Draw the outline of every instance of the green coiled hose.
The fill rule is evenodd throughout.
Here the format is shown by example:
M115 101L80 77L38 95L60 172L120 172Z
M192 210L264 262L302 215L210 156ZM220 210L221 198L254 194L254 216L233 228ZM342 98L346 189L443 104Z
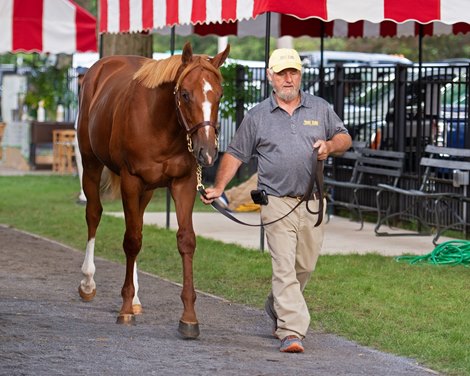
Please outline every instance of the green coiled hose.
M470 266L470 241L462 240L451 240L437 245L431 253L425 255L419 256L407 255L394 257L397 262L407 262L412 265L422 263L426 263L436 265L462 265L466 267Z

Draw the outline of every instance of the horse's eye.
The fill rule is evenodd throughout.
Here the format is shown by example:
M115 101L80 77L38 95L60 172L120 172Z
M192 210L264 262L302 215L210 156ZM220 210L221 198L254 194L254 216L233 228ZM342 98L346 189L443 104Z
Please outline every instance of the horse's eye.
M188 92L184 91L183 91L181 95L185 102L189 102L190 100L190 96Z

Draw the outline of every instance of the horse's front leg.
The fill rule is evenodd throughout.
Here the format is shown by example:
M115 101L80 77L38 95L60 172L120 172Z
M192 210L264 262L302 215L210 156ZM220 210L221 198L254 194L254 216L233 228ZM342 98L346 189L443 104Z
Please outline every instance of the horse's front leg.
M143 211L140 206L145 194L140 179L125 172L121 172L121 190L122 200L125 218L126 229L123 242L123 247L126 257L126 271L124 283L121 292L123 300L122 306L117 319L117 323L122 324L131 324L134 320L135 309L133 306L134 298L136 295L135 282L137 270L135 269L137 256L140 251L142 243Z
M137 315L141 314L142 312L142 305L138 296L138 292L139 288L138 279L137 262L135 262L134 266L133 281L135 293L132 301L133 313Z
M81 269L84 278L81 280L79 288L79 294L81 298L85 301L92 301L96 294L96 284L94 280L94 276L96 269L94 262L94 258L95 238L90 238L87 243L85 257Z
M196 240L192 220L192 211L196 194L195 185L192 181L182 185L174 184L171 189L173 198L175 202L175 206L178 224L177 239L178 250L182 258L183 272L183 287L181 297L184 307L183 313L180 321L178 331L183 338L192 339L199 337L199 326L195 310L196 293L193 282L193 260L196 244Z

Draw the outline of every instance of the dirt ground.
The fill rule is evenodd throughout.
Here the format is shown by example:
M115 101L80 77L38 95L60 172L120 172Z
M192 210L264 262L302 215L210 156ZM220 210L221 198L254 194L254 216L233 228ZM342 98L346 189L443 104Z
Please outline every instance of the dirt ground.
M124 266L100 259L96 260L97 295L94 301L85 303L80 300L77 290L81 277L80 267L83 261L83 254L58 243L0 225L0 375L251 375L390 375L397 376L404 375L427 376L437 374L420 366L412 360L382 353L329 334L310 332L304 343L306 350L305 354L283 354L278 351L279 341L272 337L270 321L263 311L231 303L222 299L199 292L196 306L200 323L201 334L198 340L183 340L177 336L177 325L182 309L180 298L180 286L149 274L140 274L140 296L144 310L133 326L116 325L115 321L121 304L120 291L124 276Z

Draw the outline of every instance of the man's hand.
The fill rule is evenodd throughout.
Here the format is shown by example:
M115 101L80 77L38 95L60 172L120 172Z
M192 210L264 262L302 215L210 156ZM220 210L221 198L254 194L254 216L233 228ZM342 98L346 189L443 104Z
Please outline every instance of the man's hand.
M338 154L340 155L349 149L352 145L352 141L350 135L342 133L337 133L339 134L334 135L332 139L327 141L323 140L319 140L315 142L313 146L318 148L318 160L326 160L330 154L334 155Z
M314 143L313 147L316 148L318 148L318 155L317 160L326 160L329 154L329 149L327 141L323 140L318 140Z
M207 205L210 204L221 196L223 192L223 189L219 189L215 187L205 188L205 195L201 194L200 198L203 203Z
M225 153L220 163L216 176L215 182L215 186L210 188L205 189L206 193L205 195L201 195L200 198L203 203L207 205L211 203L222 195L227 184L228 184L235 174L242 162L228 153Z

